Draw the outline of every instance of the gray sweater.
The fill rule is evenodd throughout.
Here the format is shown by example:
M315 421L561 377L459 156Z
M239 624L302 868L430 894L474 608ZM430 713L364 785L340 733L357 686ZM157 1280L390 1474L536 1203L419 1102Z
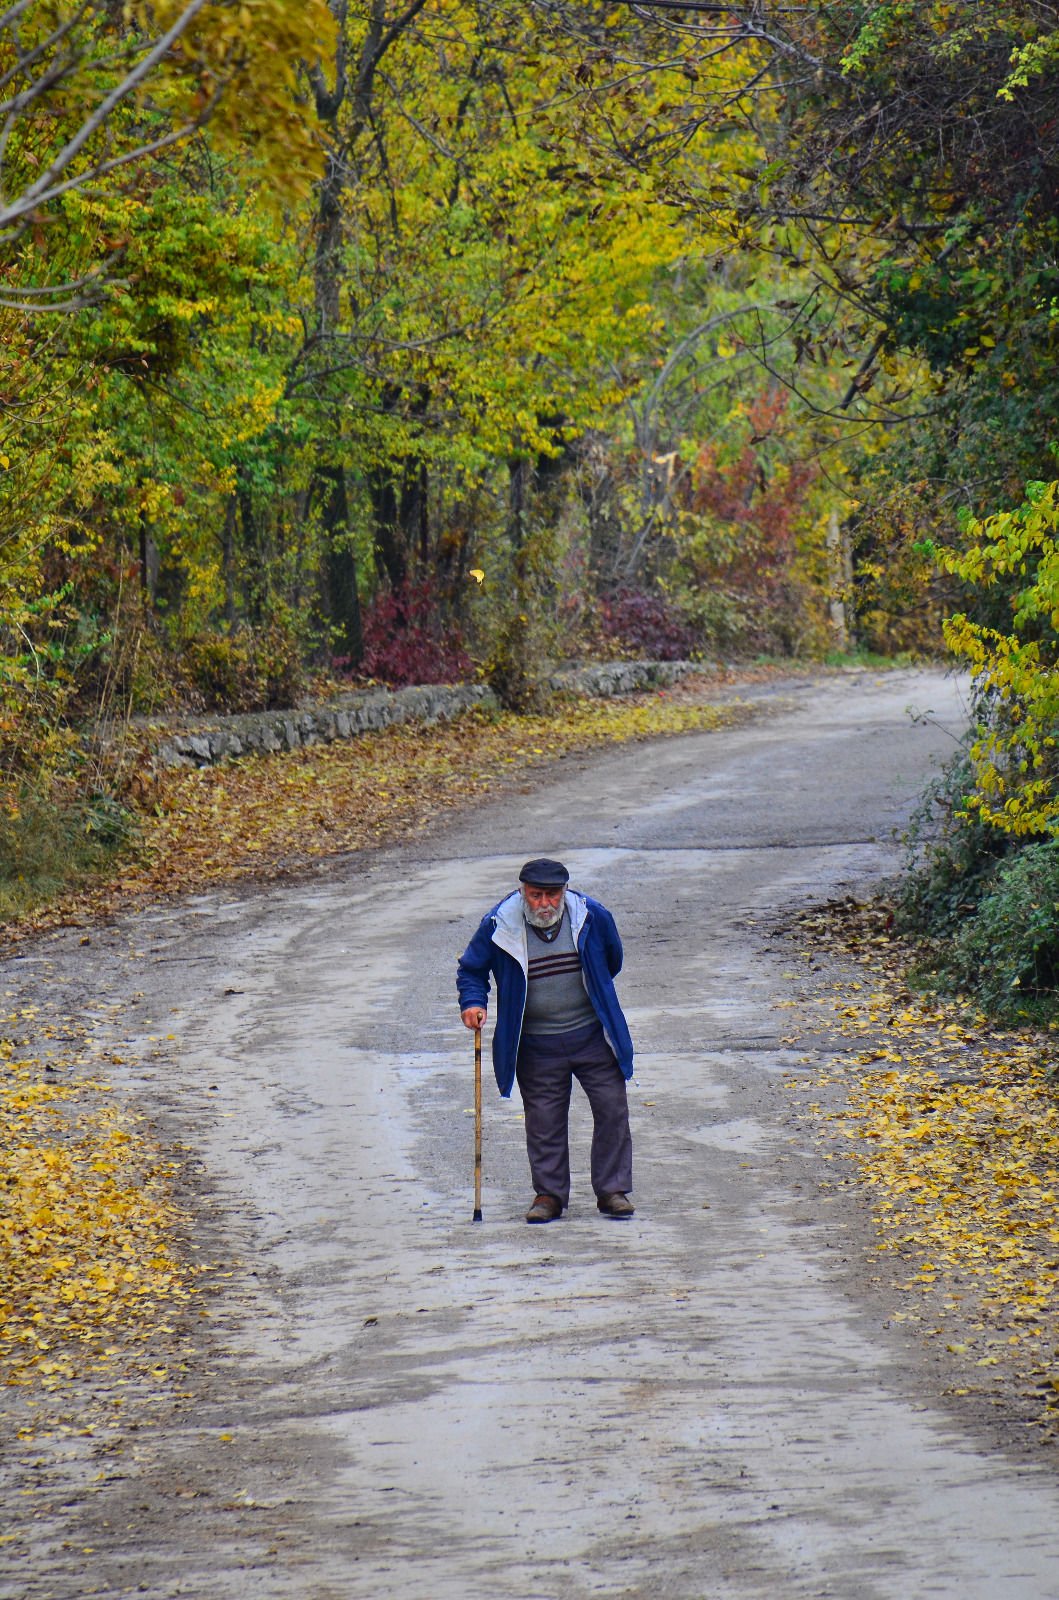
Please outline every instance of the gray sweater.
M585 1028L598 1020L585 988L580 958L572 936L569 912L564 910L559 933L552 942L543 941L531 926L527 924L528 970L527 996L523 1022L523 1033L553 1035Z

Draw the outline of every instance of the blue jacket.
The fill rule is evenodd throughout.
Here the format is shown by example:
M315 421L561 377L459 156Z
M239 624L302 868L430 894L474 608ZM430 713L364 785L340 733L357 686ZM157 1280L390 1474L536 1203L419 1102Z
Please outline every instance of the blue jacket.
M512 1088L527 992L528 946L521 892L515 891L486 914L458 964L457 983L461 1011L488 1003L491 971L496 980L497 1008L492 1044L494 1072L501 1095L508 1098ZM626 1080L633 1074L633 1048L628 1027L617 998L613 980L622 968L623 950L613 917L601 903L568 889L566 899L574 941L580 955L586 991Z

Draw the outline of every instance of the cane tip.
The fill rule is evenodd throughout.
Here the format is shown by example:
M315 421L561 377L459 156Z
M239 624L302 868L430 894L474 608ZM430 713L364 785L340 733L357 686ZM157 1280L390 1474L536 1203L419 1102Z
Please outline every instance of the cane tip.
M472 1222L482 1222L483 1218L481 1209L475 1209L472 1218Z

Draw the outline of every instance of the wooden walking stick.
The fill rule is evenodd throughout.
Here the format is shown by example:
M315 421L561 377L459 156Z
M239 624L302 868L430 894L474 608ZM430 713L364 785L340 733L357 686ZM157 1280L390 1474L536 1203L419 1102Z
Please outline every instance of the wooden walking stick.
M481 1049L482 1031L479 1026L475 1031L475 1047L474 1056L475 1074L474 1097L475 1129L475 1203L472 1222L482 1222L481 1195L482 1144L482 1093L481 1070Z

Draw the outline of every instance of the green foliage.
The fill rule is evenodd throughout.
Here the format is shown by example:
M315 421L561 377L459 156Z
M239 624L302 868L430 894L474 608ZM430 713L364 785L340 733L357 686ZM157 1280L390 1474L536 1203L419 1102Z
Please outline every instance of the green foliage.
M984 894L989 892L999 865L1017 848L1009 834L982 821L976 813L967 811L967 797L975 788L972 764L966 744L956 753L927 788L913 814L905 839L908 852L906 870L896 887L896 920L900 929L938 940L950 940L970 915L974 915Z
M914 977L919 984L944 991L968 993L992 1015L1007 1021L1048 1020L1059 1008L1059 853L1050 842L1019 843L1011 834L984 821L966 802L975 789L969 738L927 789L912 818L905 840L908 850L906 870L892 886L896 928L921 940Z
M986 823L968 801L974 791L975 775L969 739L929 787L913 817L906 839L909 852L906 872L893 886L897 929L920 936L921 952L916 974L919 982L934 988L973 995L988 1012L1003 1021L1047 1021L1059 1014L1059 848L1052 840L1021 842L1003 829Z
M1029 845L1000 867L975 916L962 924L951 947L951 980L959 987L972 989L993 1014L1009 1019L1029 1015L1039 1021L1059 1012L1059 848L1054 843Z

